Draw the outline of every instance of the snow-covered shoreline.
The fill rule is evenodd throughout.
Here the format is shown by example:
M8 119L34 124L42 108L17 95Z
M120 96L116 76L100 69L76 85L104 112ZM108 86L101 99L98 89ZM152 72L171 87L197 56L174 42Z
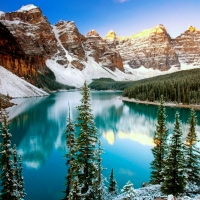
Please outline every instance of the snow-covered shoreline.
M141 104L157 105L161 104L158 102L143 101L137 100L133 98L129 99L128 97L124 97L120 96L120 99L123 101L136 103ZM171 107L187 108L192 108L196 110L200 110L200 105L186 105L179 103L181 104L169 103L165 103L164 106Z

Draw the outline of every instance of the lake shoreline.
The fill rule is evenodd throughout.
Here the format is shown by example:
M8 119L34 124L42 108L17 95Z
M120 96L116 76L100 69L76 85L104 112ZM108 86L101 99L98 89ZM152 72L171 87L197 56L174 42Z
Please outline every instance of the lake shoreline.
M133 98L129 99L130 98L120 96L120 99L123 101L135 103L141 104L156 105L156 106L161 105L159 104L161 103L157 102L143 101L137 100ZM200 105L186 105L182 104L168 103L164 103L164 106L171 107L186 108L192 108L196 110L200 110Z

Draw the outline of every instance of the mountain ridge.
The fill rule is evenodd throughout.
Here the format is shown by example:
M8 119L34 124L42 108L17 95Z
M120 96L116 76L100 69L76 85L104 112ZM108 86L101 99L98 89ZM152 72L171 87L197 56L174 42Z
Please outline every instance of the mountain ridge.
M21 63L20 59L12 63L13 55L8 58L0 52L1 61L1 65L27 81L39 87L43 87L42 84L37 85L37 81L29 81L32 79L21 75L18 70L12 70L18 68L22 71L26 71L28 65L32 65L32 70L42 74L50 76L54 72L55 80L63 84L70 85L77 87L81 86L85 80L90 83L93 78L111 78L115 80L137 80L176 71L184 67L191 68L200 66L200 32L195 27L191 26L186 31L176 38L172 39L164 26L160 24L150 29L145 30L127 37L119 36L113 31L109 31L107 35L103 38L94 30L89 31L85 36L81 34L73 21L60 21L53 25L51 25L47 18L43 14L39 7L30 4L25 6L14 12L7 12L9 13L0 12L0 23L8 30L15 40L17 44L22 50L26 63L22 66L15 63ZM4 42L5 38L0 40Z

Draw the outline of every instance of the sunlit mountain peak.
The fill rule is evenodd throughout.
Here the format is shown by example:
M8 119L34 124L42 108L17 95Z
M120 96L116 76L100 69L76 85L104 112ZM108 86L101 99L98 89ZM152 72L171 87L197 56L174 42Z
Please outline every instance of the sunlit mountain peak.
M161 24L158 25L153 28L144 30L136 34L132 35L132 38L140 38L147 37L152 34L162 34L167 32L165 27Z
M116 33L112 30L110 30L105 37L105 39L112 40L116 39L117 38Z
M193 26L189 26L188 29L190 32L199 32L199 30L195 29L197 28Z

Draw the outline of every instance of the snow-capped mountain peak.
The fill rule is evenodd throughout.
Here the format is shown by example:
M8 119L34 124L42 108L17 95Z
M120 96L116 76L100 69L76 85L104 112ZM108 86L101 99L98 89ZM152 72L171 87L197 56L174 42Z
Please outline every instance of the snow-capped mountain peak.
M32 4L30 4L22 6L19 10L16 11L19 12L24 12L29 11L33 9L34 9L39 7L36 7L36 6Z

